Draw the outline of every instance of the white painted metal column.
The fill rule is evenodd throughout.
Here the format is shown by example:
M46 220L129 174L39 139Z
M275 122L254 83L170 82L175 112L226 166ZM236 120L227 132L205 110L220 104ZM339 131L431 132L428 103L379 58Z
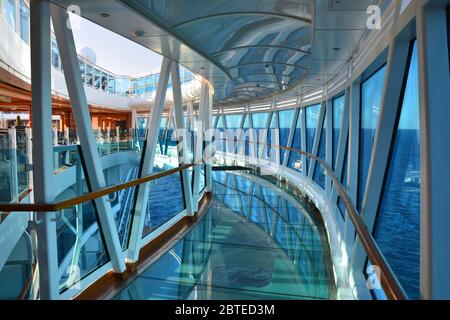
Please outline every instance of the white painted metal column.
M34 200L38 203L51 203L55 200L53 192L53 169L52 122L51 68L51 42L50 11L49 2L45 0L35 0L30 2L31 48L32 97L33 166ZM59 295L58 280L57 240L55 214L47 212L38 212L37 217L40 222L37 226L39 274L39 291L41 300L58 299Z
M307 143L306 134L307 130L306 125L306 108L301 108L299 112L299 115L301 123L301 151L307 151ZM308 175L307 166L307 157L304 155L302 155L302 172L305 177Z
M86 167L86 173L91 187L93 191L106 187L106 183L92 127L88 104L81 77L77 53L72 32L68 27L70 22L68 13L60 7L51 5L51 10L53 25L60 53L66 82L72 106L73 113L77 128L77 132L80 138L82 153ZM95 201L99 219L99 227L103 233L106 247L110 256L115 273L123 273L126 269L122 248L118 235L117 230L108 197L103 197Z
M189 163L188 154L189 153L187 141L189 134L185 126L183 105L182 96L179 65L176 63L172 63L171 70L171 77L173 85L172 91L173 91L174 106L175 130L178 140L177 149L179 164L182 165ZM183 185L183 191L187 209L189 215L194 215L191 177L189 170L183 170L181 174ZM180 138L182 139L180 143Z
M300 108L296 108L294 112L294 116L292 120L291 128L288 139L287 144L288 149L293 147L294 138L297 127L298 116L299 117L300 115ZM285 150L284 157L282 164L283 166L287 167L289 164L289 158L291 154L291 150Z
M348 153L347 185L346 188L349 196L356 207L357 201L358 184L359 164L359 147L360 143L359 139L360 131L360 116L361 94L360 96L361 88L361 80L357 79L352 85L349 95L350 96L349 115L349 130ZM351 220L347 213L345 212L344 239L349 257L351 257L351 254L354 241L355 229Z
M326 139L326 159L325 159L328 164L333 170L333 157L336 155L333 155L333 136L334 132L333 127L333 104L331 98L327 100L326 111L325 121L326 127L326 131L324 136L322 132L322 139ZM326 173L325 169L322 170L325 175L325 189L328 197L331 190L331 181L330 177Z
M319 148L320 146L320 142L322 135L323 128L324 124L327 105L327 101L323 101L321 104L319 116L316 129L313 148L311 153L316 156L318 155ZM308 179L311 180L313 179L315 169L316 165L320 165L321 164L317 164L316 160L311 159L310 161L310 165L308 169Z
M450 240L450 216L448 210L450 206L450 172L448 162L450 158L450 147L448 137L450 137L450 111L449 104L450 98L449 59L445 2L441 0L439 5L422 7L418 5L417 20L418 56L419 76L421 168L421 253L420 274L421 296L426 299L450 299L450 257L448 247Z
M172 62L169 58L164 58L162 64L159 82L156 94L153 108L149 114L147 125L146 143L142 155L142 165L140 177L145 177L151 175L153 171L160 127L165 101L170 71ZM132 264L138 261L141 242L149 197L150 185L151 184L147 183L139 186L131 229L128 259Z
M214 129L212 125L213 98L213 89L208 82L207 85L207 101L206 108L204 116L204 120L205 130L210 132ZM212 174L212 165L210 161L206 161L205 164L206 188L206 192L212 192L213 187ZM206 139L206 143L205 147L207 151L210 149L209 146L212 142L212 137L208 137L208 139ZM211 156L208 152L207 155L209 157ZM205 159L208 160L213 160L211 159Z

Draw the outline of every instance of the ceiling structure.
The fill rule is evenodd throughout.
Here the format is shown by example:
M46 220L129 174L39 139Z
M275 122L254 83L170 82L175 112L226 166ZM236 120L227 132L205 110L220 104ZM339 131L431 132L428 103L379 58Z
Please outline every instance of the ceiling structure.
M250 103L286 93L291 96L297 96L324 85L336 76L352 55L366 29L367 7L377 1L369 0L177 0L51 0L55 3L66 8L75 5L79 6L82 16L104 27L178 62L190 70L203 76L213 85L215 92L215 104L223 106Z

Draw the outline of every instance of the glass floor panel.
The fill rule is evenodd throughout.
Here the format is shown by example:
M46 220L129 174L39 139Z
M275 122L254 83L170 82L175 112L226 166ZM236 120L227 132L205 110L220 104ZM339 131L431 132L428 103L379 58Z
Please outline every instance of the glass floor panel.
M219 300L292 299L298 300L315 299L335 299L335 289L328 249L320 230L307 215L307 211L283 198L284 205L279 208L290 208L279 212L273 209L274 199L261 200L256 207L249 206L250 217L246 216L243 209L236 206L230 207L215 197L213 204L200 221L167 252L141 274L115 297L116 300ZM235 195L240 193L240 185L230 188L230 194ZM252 179L239 176L239 183L248 183ZM223 187L221 196L228 195L227 187ZM241 194L249 198L261 197L250 194ZM293 225L288 221L293 219ZM296 220L291 218L297 215Z

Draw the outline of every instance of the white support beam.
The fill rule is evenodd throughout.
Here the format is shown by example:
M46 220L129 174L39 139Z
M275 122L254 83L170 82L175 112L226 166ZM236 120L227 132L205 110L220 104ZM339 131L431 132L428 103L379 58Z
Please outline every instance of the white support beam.
M140 177L150 176L153 172L161 120L163 112L169 78L172 63L170 59L164 57L162 64L159 81L153 108L149 114L147 125L147 130L145 146L143 151L141 163ZM140 186L138 189L134 213L131 229L128 255L128 259L130 263L138 262L145 219L147 212L150 188L150 182Z
M197 131L195 145L195 161L197 164L194 168L194 180L193 195L195 211L198 211L198 202L200 199L200 194L201 192L200 187L202 163L204 159L204 152L206 145L204 145L205 140L210 140L211 136L206 138L205 133L211 128L212 106L212 98L208 82L203 79L201 86L201 91L199 109L199 114L197 124ZM207 191L211 191L212 187L211 170L211 164L205 166L206 187ZM223 117L223 128L226 133L226 120L224 115L220 115ZM210 141L205 142L210 143ZM223 150L224 153L226 150Z
M173 108L175 125L174 125L178 140L177 149L179 164L182 165L189 163L188 154L189 153L187 141L189 135L185 125L184 115L181 86L179 65L176 63L172 63L171 70L171 77L173 85L173 94L174 104ZM181 174L183 185L183 192L187 210L188 210L188 215L193 215L194 211L191 181L192 178L189 170L183 170Z
M450 171L447 166L450 158L450 145L448 137L450 136L450 110L449 106L450 96L449 58L445 1L440 1L438 6L434 0L435 6L417 6L417 28L419 79L420 117L421 173L421 247L420 276L421 294L424 299L450 299L450 257L448 247L450 240L450 216L448 210L450 206Z
M192 102L191 100L187 102L187 106L186 121L186 127L189 131L190 130L193 122L194 114L194 107L193 100Z
M362 209L360 214L369 231L373 230L374 224L378 209L386 173L388 167L389 157L394 141L393 137L402 102L402 91L406 84L408 67L408 60L411 44L411 39L408 34L393 41L390 46L380 110L370 164ZM363 270L366 259L366 254L362 246L359 238L357 238L354 254L353 263L354 270Z
M318 155L319 148L320 146L320 142L322 135L323 128L324 124L327 105L327 101L323 101L321 104L319 116L317 126L315 133L313 148L311 153L316 156ZM310 159L310 165L308 169L308 179L311 181L313 178L316 165L317 161L312 159Z
M33 160L34 202L39 203L53 203L55 199L53 191L53 169L52 120L51 70L51 42L50 9L49 2L45 0L35 0L30 2L31 50L32 99L33 141ZM58 276L57 239L56 230L55 213L39 212L37 216L39 222L37 228L39 275L39 291L41 300L59 299Z
M294 111L294 117L293 117L290 131L286 147L291 148L292 148L296 130L298 118L300 115L300 110L301 109L297 108ZM287 167L289 163L289 159L291 152L290 150L285 150L284 157L282 164L283 166Z
M333 106L332 99L328 99L326 106L326 114L325 118L326 130L325 136L322 137L322 139L326 139L326 161L333 169L333 132L334 134L333 125ZM331 179L325 172L324 168L323 170L324 174L326 174L325 185L325 190L328 196L331 190Z
M357 200L359 165L359 147L360 143L359 139L360 131L361 93L361 80L357 79L351 86L349 95L350 99L349 112L349 139L348 143L347 184L346 189L354 205L356 206ZM355 228L347 212L345 214L345 223L343 233L348 255L350 258L354 242Z
M299 112L300 112L299 115L301 123L301 150L305 152L307 148L306 130L307 132L306 123L306 108L301 108ZM302 172L305 177L307 177L308 173L307 158L305 155L302 155Z
M88 180L93 191L107 187L95 139L87 100L82 81L76 48L72 31L70 27L70 21L68 13L60 7L52 5L51 10L52 20L60 54L66 83L70 99L72 105L72 109L81 145L82 154L86 168L85 168ZM108 251L113 267L115 273L122 273L126 271L123 252L108 197L103 197L96 200L95 202L99 220L99 227L102 231L104 236L106 248Z
M335 168L335 175L342 181L343 177L346 153L348 144L349 130L350 99L351 91L348 87L345 92L345 99L343 112L342 117L343 117L341 127L336 155ZM331 203L334 204L337 202L338 197L335 187L331 194ZM347 184L342 186L347 190Z

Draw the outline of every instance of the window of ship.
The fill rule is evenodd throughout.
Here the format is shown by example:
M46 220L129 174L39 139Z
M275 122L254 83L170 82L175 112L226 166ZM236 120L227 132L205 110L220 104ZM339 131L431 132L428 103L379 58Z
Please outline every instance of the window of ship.
M278 112L279 122L279 142L280 146L287 147L288 147L288 142L291 128L294 122L293 122L295 115L295 111L294 109L290 109L288 110L283 110ZM286 149L280 149L280 163L283 164L286 153Z
M358 194L357 201L357 209L361 210L363 201L367 178L375 136L383 91L386 67L384 66L361 84L361 112L360 133L359 168Z
M302 119L304 115L304 110L303 108L299 110L298 117L296 123L295 129L292 146L293 149L303 151L301 139L302 137ZM303 172L303 156L300 154L296 152L290 152L288 165L289 167L298 171Z
M325 117L323 123L321 132L319 132L319 147L317 156L321 159L325 161L326 161L326 153L327 127L326 114L327 110L325 108ZM313 179L322 189L325 189L325 172L323 166L318 162L316 162L314 170Z
M20 34L21 38L25 43L29 44L29 25L30 11L28 7L24 1L20 0Z
M332 133L333 137L332 153L333 157L333 168L336 169L336 164L338 147L341 131L343 119L343 115L345 99L345 95L340 95L342 96L337 97L332 100L333 124L333 129Z
M321 106L322 105L318 104L306 108L306 150L308 153L312 153L314 142L316 130L318 126L318 122L320 111ZM306 165L305 170L309 170L309 165L310 161L308 157Z
M387 174L380 206L375 225L374 236L379 246L391 267L410 298L420 299L419 285L420 261L420 143L419 114L417 46L415 42L412 46L412 53L404 96L396 131Z

